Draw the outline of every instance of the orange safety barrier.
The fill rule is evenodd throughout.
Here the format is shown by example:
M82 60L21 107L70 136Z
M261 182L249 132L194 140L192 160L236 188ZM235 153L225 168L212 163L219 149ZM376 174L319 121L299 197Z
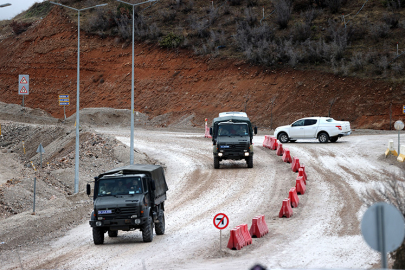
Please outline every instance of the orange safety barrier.
M292 161L290 153L290 150L288 148L284 148L284 152L282 158L283 161L289 163L293 162Z
M279 213L279 218L281 218L285 216L286 218L290 218L293 214L293 210L292 210L290 201L288 198L283 200L281 209Z
M299 168L298 173L298 177L302 177L305 185L307 184L306 181L306 174L304 174L304 170L301 168Z
M242 230L241 231L243 237L245 241L245 244L248 245L252 244L252 239L250 234L248 230L248 226L247 224L243 224L238 226L236 227L238 227Z
M305 170L305 166L302 164L300 164L300 168L303 169L303 175L306 183L307 179L307 175Z
M295 157L293 157L291 167L293 172L298 172L298 171L300 167L299 159Z
M263 147L268 148L270 147L270 136L269 135L265 135L265 138L263 143Z
M239 250L245 246L245 241L241 232L241 231L240 227L236 227L230 231L230 236L227 247L230 249L235 250Z
M297 194L301 194L301 195L305 194L306 189L306 185L305 184L302 176L298 176L296 180L296 187L295 185L297 193Z
M284 154L284 150L282 144L283 143L278 143L277 152L275 153L279 156L282 156Z
M294 187L290 189L289 194L289 198L291 203L291 207L294 208L298 207L299 203L299 199L297 194L296 187Z

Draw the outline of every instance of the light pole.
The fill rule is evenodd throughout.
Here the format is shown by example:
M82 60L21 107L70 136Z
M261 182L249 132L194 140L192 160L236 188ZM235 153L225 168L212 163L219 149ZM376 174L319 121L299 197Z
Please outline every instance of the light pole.
M156 0L151 0L139 3L134 4L126 2L119 0L115 0L132 6L132 75L131 96L131 125L130 146L130 165L134 165L134 8L135 6L143 4L158 1Z
M76 115L76 137L75 160L75 172L74 193L78 193L79 185L79 109L80 79L80 11L103 6L105 6L108 4L102 4L94 6L81 9L78 9L50 1L49 0L50 3L65 7L71 9L72 9L78 12L78 42L77 65L77 92Z
M12 4L8 3L5 3L7 4L2 4L1 3L0 8L9 6Z

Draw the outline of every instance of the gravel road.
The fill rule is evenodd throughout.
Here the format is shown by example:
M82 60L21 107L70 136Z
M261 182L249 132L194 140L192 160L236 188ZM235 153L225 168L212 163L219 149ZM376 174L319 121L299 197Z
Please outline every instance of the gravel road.
M19 256L24 269L225 269L248 269L258 263L270 268L379 268L379 254L371 250L363 241L360 231L361 216L366 209L361 199L363 191L404 168L393 159L386 159L383 154L387 147L388 140L397 138L395 134L389 133L373 135L354 135L343 138L336 143L321 144L313 140L284 144L306 167L308 178L306 194L299 195L300 204L291 218L278 218L282 200L288 196L289 189L295 185L296 173L292 172L290 164L284 163L276 152L262 147L264 135L254 137L255 151L253 169L248 169L245 162L223 161L219 170L213 169L212 148L211 140L194 131L186 132L174 132L167 129L135 129L135 148L165 165L169 190L166 205L166 233L161 236L154 235L153 243L143 243L141 232L120 232L117 238L106 237L105 245L95 246L92 240L91 228L86 222L67 232L64 237L54 239L41 246L21 248L18 253L11 254L3 265L4 269L16 269L20 267ZM270 234L258 239L253 239L253 244L236 251L226 248L230 229L245 223L250 226L252 218L261 214L265 215ZM220 231L213 226L213 217L220 212L228 215L231 224L222 233L222 248L220 249ZM129 131L101 128L96 132L115 136L129 146Z

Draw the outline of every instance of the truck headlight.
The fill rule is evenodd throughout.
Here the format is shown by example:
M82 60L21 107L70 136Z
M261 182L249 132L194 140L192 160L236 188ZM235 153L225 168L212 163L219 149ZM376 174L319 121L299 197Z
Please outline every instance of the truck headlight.
M96 226L102 226L102 222L101 221L97 221L96 224Z
M218 153L218 156L221 157L223 156L223 153Z
M249 152L245 152L245 156L249 156Z
M138 225L142 222L141 221L140 219L135 219L135 224Z

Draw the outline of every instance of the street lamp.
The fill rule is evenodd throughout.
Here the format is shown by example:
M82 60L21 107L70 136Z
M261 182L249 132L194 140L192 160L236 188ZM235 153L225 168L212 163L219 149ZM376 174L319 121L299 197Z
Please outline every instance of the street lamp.
M49 0L50 3L65 7L71 9L72 9L78 12L78 42L77 65L77 92L76 115L76 138L75 161L75 180L74 193L78 193L79 185L79 105L80 83L80 11L81 11L98 7L106 6L108 4L102 4L94 6L81 9L77 9L64 5L50 1Z
M5 3L7 4L2 4L1 3L0 8L9 6L12 4L8 3Z
M139 3L134 4L126 2L120 0L116 0L116 1L121 2L125 4L132 5L132 57L132 76L131 97L131 125L130 146L130 165L134 165L134 6L157 1L158 0L151 0Z

